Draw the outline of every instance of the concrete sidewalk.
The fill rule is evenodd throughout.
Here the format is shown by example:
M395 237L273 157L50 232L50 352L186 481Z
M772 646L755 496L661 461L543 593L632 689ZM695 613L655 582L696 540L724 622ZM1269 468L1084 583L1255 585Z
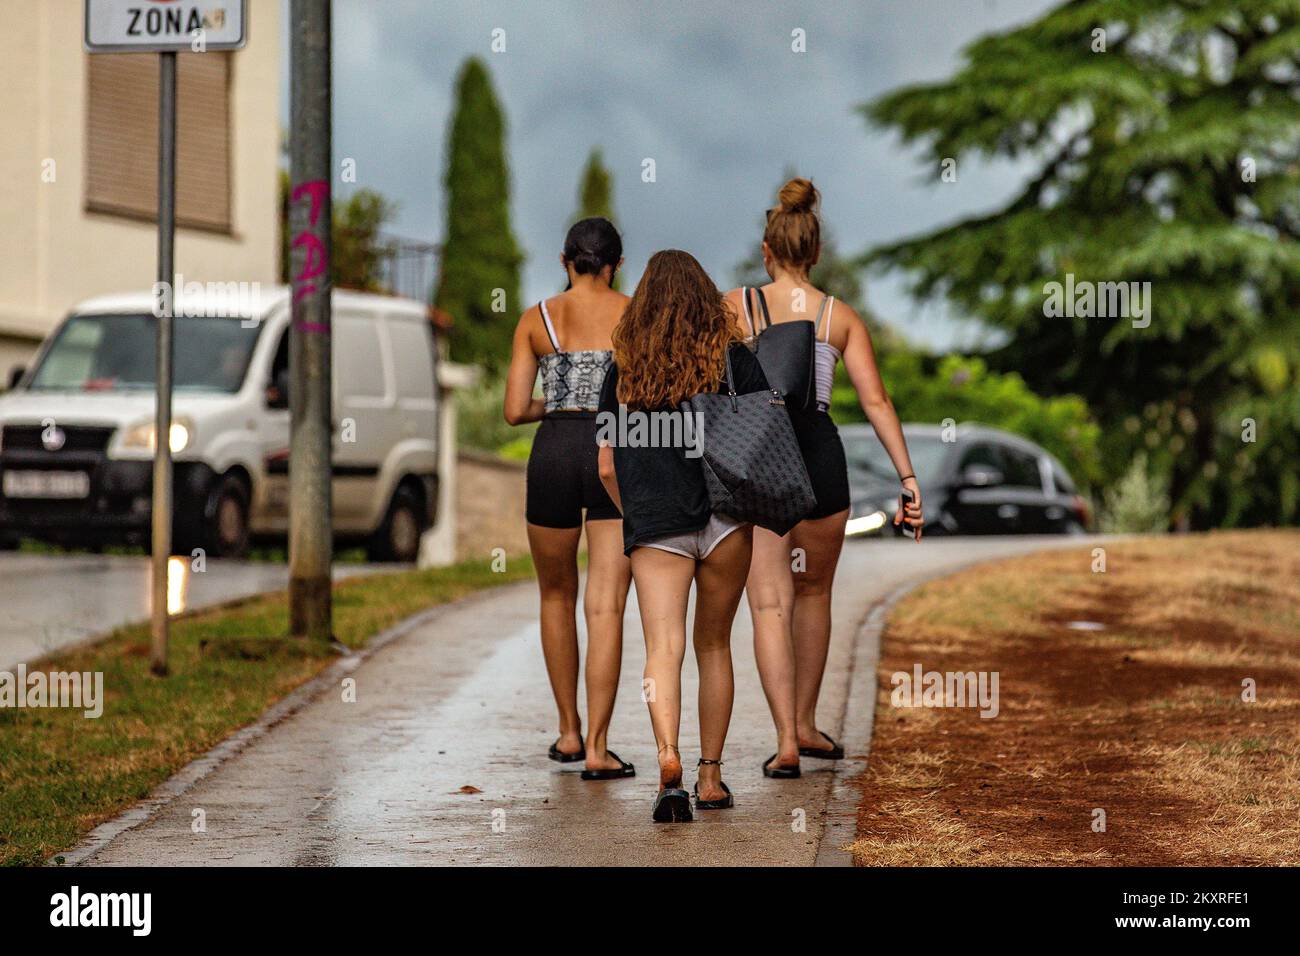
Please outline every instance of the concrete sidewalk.
M834 635L819 717L825 730L842 738L851 759L839 764L805 759L802 780L775 781L762 778L759 765L774 751L774 732L754 667L749 616L743 604L733 633L737 696L723 773L737 800L734 810L701 813L691 825L653 825L649 818L657 780L654 742L639 694L644 652L635 603L628 608L622 685L609 743L638 768L636 779L589 784L544 756L555 736L553 707L539 646L534 585L514 585L453 605L355 668L356 703L343 703L341 687L331 688L160 809L149 821L123 833L83 861L95 865L343 864L686 865L805 865L848 862L838 844L851 838L854 795L844 782L860 770L868 748L875 695L876 629L861 626L872 605L899 588L977 561L1048 547L1083 545L1088 539L988 538L850 542L837 576ZM683 761L690 768L697 753L694 662L689 652L684 676ZM839 825L829 831L835 846L820 847L828 810ZM206 832L191 831L196 809L204 810Z

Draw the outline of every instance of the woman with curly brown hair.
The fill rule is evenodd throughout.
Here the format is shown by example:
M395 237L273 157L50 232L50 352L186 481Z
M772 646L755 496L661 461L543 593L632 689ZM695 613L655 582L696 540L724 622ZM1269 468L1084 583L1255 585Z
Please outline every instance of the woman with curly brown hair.
M672 249L653 255L613 335L614 364L605 380L600 405L600 476L623 517L624 549L630 557L647 650L644 691L658 748L660 786L652 816L657 823L692 819L690 797L682 787L682 761L678 746L681 708L681 670L685 655L688 603L692 581L697 586L693 639L699 674L700 753L695 809L728 809L734 802L719 770L734 697L730 641L732 624L749 569L752 526L712 513L699 456L701 435L681 403L698 394L724 392L727 358L737 394L767 390L767 382L753 354L740 340L734 316L706 272L690 254Z

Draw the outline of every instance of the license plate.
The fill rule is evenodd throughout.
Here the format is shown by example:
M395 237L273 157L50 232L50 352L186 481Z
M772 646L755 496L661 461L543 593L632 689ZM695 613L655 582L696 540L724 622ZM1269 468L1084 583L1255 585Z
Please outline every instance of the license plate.
M88 496L90 487L89 474L85 472L69 471L6 470L3 475L3 492L6 497L19 498L80 499Z

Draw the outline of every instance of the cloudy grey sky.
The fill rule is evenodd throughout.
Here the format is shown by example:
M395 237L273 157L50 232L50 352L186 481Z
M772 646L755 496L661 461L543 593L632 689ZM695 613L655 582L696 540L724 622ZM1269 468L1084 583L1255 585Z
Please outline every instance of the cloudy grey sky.
M824 218L843 252L852 252L996 205L1010 195L1027 171L1010 165L962 166L956 184L943 184L889 133L869 127L855 107L901 84L944 78L957 66L960 49L979 35L1020 24L1052 5L1045 0L656 0L334 0L335 155L357 161L358 185L378 189L401 206L392 231L415 238L441 241L445 209L442 182L454 79L463 59L476 54L486 61L507 116L514 230L527 254L523 295L528 303L563 287L557 252L576 205L577 178L592 146L600 146L614 175L616 215L624 235L629 278L634 281L653 250L678 246L694 253L724 289L759 240L758 221L787 167L812 178L822 191ZM868 284L868 302L878 314L914 339L937 347L974 344L979 330L906 298L897 282L887 277ZM657 182L642 183L640 165L646 156L656 160ZM791 30L806 30L807 53L791 52ZM491 51L493 30L505 30L505 52Z

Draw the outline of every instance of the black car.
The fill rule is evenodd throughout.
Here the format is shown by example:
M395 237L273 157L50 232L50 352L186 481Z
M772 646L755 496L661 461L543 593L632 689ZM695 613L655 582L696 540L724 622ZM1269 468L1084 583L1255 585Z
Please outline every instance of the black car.
M924 534L1078 534L1088 530L1090 510L1063 466L1043 448L1011 433L979 425L944 426L913 424L903 426L910 455L920 485L926 519ZM895 469L869 424L843 426L840 431L848 460L852 507L846 535L853 536L891 528L900 490Z

